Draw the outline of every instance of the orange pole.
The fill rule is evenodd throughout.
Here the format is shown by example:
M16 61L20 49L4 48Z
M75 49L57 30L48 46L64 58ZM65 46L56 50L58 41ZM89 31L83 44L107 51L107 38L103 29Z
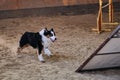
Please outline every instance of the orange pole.
M97 20L97 28L99 34L101 32L102 22L102 0L99 0L99 10Z

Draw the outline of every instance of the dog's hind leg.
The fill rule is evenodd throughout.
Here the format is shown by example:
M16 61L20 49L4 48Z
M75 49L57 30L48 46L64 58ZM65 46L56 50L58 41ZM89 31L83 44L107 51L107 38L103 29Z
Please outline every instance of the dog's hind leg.
M20 53L22 49L28 46L28 39L27 34L29 33L25 32L22 36L19 42L19 47L17 49L17 53Z
M29 44L27 44L21 47L19 46L17 49L17 53L21 53L22 49L24 49L24 48L29 46Z
M21 53L22 48L18 47L17 49L17 53Z

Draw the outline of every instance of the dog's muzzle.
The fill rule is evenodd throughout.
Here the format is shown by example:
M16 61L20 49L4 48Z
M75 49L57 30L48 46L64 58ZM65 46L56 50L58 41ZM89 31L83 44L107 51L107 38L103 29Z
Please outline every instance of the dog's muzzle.
M53 42L57 40L57 38L55 37L50 37L50 40Z

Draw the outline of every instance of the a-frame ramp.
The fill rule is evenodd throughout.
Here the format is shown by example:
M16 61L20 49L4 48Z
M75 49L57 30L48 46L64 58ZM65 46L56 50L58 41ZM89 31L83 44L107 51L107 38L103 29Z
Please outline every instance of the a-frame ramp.
M77 72L89 71L98 70L107 69L120 68L120 24L108 37L95 51L88 59L84 62L83 63L76 71Z

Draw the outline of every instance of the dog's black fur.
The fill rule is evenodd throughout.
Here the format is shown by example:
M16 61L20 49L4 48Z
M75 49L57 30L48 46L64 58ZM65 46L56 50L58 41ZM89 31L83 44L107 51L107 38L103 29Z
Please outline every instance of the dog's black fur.
M19 47L22 48L26 45L29 45L33 47L33 48L37 48L39 52L39 54L40 54L43 47L42 42L42 36L37 32L38 33L29 32L25 32L22 36L19 42Z

